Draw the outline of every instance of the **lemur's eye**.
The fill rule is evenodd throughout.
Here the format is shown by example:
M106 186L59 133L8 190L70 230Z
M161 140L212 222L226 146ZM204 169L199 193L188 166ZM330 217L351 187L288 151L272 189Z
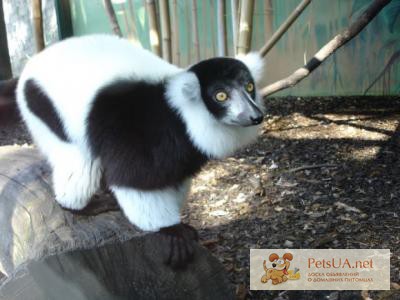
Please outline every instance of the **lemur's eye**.
M228 98L228 97L227 93L226 93L222 91L218 92L215 95L215 99L220 102L223 102L227 100Z
M246 86L247 93L248 92L252 92L254 90L254 86L253 83L248 83Z

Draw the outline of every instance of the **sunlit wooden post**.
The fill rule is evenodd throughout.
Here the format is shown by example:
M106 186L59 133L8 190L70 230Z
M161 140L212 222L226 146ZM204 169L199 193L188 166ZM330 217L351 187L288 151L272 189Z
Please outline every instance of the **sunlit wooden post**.
M32 0L32 9L34 28L36 47L36 51L39 52L44 49L45 45L43 33L43 27L42 6L42 1L40 0Z
M170 62L172 62L171 44L171 28L170 17L168 0L160 0L159 4L160 10L161 35L162 41L162 57L166 60Z
M241 3L240 21L239 26L239 34L237 50L237 54L243 54L247 53L250 49L251 45L252 27L253 20L254 4L254 0L246 0Z
M161 56L161 49L160 40L157 21L156 5L154 0L147 0L145 1L146 5L146 9L148 16L149 26L150 42L152 51L159 56Z

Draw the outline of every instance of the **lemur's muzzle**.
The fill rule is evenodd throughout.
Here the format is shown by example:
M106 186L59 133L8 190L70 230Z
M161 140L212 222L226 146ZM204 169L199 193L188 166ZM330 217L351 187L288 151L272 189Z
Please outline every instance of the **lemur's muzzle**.
M241 126L251 126L260 124L263 121L264 115L262 111L258 106L256 102L245 92L242 92L243 101L245 102L245 109L239 114L237 119Z

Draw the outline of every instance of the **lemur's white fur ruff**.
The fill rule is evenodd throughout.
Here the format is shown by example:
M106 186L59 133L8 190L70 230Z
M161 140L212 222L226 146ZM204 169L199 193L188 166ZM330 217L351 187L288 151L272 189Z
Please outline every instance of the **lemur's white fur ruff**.
M195 75L168 63L146 50L134 46L126 40L106 35L95 35L79 38L72 38L49 47L31 59L26 66L20 77L17 89L17 101L23 118L27 124L34 140L41 150L47 157L53 169L53 180L57 200L62 206L72 209L80 209L87 205L90 198L99 186L102 173L101 160L92 156L87 143L87 118L95 96L101 88L119 79L138 79L151 82L168 81L167 96L170 105L176 109L186 124L188 134L194 145L209 157L220 158L229 155L242 146L254 140L257 134L258 126L248 127L234 127L225 125L217 121L209 112L202 101L194 101L192 97L200 97L199 84ZM162 227L174 225L180 222L179 211L190 187L188 182L177 188L173 187L155 191L143 191L130 188L111 187L120 205L130 221L142 229L155 231ZM30 79L34 79L49 97L63 122L65 131L72 143L67 143L61 140L37 117L28 108L25 100L24 89L25 82ZM259 78L259 63L253 54L249 57L239 58L246 63L256 80Z

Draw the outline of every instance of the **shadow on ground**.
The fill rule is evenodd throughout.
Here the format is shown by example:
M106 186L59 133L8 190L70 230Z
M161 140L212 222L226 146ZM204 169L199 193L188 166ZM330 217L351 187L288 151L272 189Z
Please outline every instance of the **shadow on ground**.
M351 98L293 99L270 99L268 106L270 117L265 123L262 135L257 144L234 157L221 162L212 162L195 180L191 201L188 206L186 219L197 226L206 245L225 265L230 272L232 281L238 285L238 298L247 293L248 299L365 299L366 295L373 299L400 299L399 290L374 292L346 291L298 291L264 292L248 291L249 279L249 248L391 248L391 280L398 289L400 266L400 200L400 98Z

